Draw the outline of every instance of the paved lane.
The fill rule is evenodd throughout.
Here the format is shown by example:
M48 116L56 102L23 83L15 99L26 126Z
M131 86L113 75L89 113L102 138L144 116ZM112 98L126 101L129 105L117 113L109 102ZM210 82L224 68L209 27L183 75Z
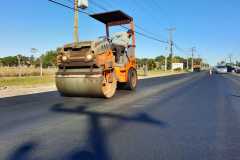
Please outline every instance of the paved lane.
M56 159L90 159L113 160L134 159L142 160L161 159L191 159L214 159L219 160L240 159L240 78L232 75L215 75L209 78L206 73L179 75L170 77L149 79L141 81L139 86L136 92L119 91L117 95L111 100L91 98L62 98L55 92L10 98L0 99L0 159L14 160L17 159L29 160Z

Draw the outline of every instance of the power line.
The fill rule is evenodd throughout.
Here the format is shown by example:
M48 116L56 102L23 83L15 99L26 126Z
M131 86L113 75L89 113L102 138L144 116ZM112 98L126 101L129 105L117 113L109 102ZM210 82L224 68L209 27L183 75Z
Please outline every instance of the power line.
M158 35L147 30L142 27L138 26L140 25L135 24L136 28L137 28L145 32L154 36L155 37L159 37L159 36L163 37L164 36Z
M91 3L101 9L107 11L107 9L103 6L96 2L92 0L90 0Z
M161 7L163 6L159 3L161 1L157 0L152 0L152 2L156 5L153 5L155 8L159 10L160 8L161 10L161 12L166 15L167 14L165 9Z
M61 6L72 10L75 11L74 7L71 7L67 5L61 3L53 0L47 0L49 1L56 4ZM89 16L90 16L90 13L84 11L78 10L78 12L85 14Z
M93 0L89 0L90 2L99 8L104 10L107 11L108 9L102 5L97 2ZM113 9L113 5L111 3L110 4L108 0L103 2L105 4L109 3L108 4L110 7L111 5L110 9L112 6Z
M168 44L169 44L170 55L173 56L173 44L174 46L173 37L173 32L177 29L175 28L168 28L167 30L169 33L169 38L168 42L169 40Z
M158 37L160 36L155 34L151 32L150 32L142 27L138 26L140 25L135 24L135 27L138 29L143 31L144 32L150 34L148 35L152 35L149 37ZM100 6L103 10L107 11L107 9L98 4L94 4L97 5L99 8ZM144 10L147 10L144 5L141 7L144 7ZM136 6L138 3L135 3ZM90 1L95 2L93 0ZM154 38L157 39L159 38ZM161 37L163 37L162 35Z
M190 49L186 49L179 47L179 45L175 43L174 44L175 49L176 49L181 52L190 52Z
M64 0L71 4L73 4L75 2L72 0ZM90 14L94 13L94 11L88 8L86 9L92 13Z
M169 43L168 41L169 49L169 55L171 58L171 70L173 70L173 44L174 46L173 37L173 32L177 29L175 28L168 28L167 30L169 33Z
M163 43L168 43L167 41L161 40L152 36L146 34L138 31L135 31L135 33L149 39L157 41ZM74 7L71 7L67 5L61 3L54 0L48 0L48 1L63 7L70 9L74 11L75 10ZM78 12L85 14L89 16L92 14L89 13L84 11L78 10ZM129 28L124 26L120 26L128 30Z
M145 1L139 0L130 0L135 7L133 8L139 8L141 12L144 11L145 15L150 15L147 17L154 17L155 21L158 23L162 23L162 20L159 15L157 15L155 11L157 10L159 10L157 11L162 10L159 3L156 3L156 1L148 1L146 4ZM169 18L165 19L165 21L168 21L168 25L170 25L169 19L167 19ZM146 5L147 4L149 5Z
M151 39L159 42L168 44L168 42L163 40L161 40L159 39L148 35L137 31L135 31L136 33L149 39Z
M75 1L71 0L65 0L72 3Z
M152 2L149 3L154 5L150 5L153 7L148 6L150 7L146 7L146 5L145 5L140 2L136 0L135 1L135 3L132 3L136 6L138 5L140 7L144 10L148 12L150 15L155 16L155 14L152 14L152 12L154 9L154 7L158 9L160 8L163 12L164 12L164 11L158 0L152 0L153 3L150 3ZM150 37L152 38L157 37L159 37L154 33L150 32L142 27L136 24L135 23L135 27L145 32L146 33L148 33L148 35L155 35ZM183 49L180 47L172 40L172 47L176 48L176 49L181 51L184 52L190 52L190 49ZM163 43L167 43L170 44L170 42L164 41L163 42ZM166 15L167 13L165 12L164 14ZM94 0L90 0L92 1ZM133 2L132 0L131 2ZM162 43L162 39L161 41Z
M168 43L168 42L163 40L159 40L159 39L152 36L149 36L143 33L136 31L134 32L136 33L146 37L150 38L150 39L158 41L162 43ZM90 0L93 4L102 9L105 11L109 11L107 9L98 3L94 2L96 1ZM151 33L145 29L136 24L135 23L135 27L145 32L149 32L148 33L155 36L153 33ZM126 29L127 29L129 28L123 27Z
M167 43L169 42L162 40L158 39L154 37L148 35L138 31L135 31L136 34L137 32L137 34L149 39L163 43L169 44ZM121 25L121 27L126 29L129 30L129 28Z

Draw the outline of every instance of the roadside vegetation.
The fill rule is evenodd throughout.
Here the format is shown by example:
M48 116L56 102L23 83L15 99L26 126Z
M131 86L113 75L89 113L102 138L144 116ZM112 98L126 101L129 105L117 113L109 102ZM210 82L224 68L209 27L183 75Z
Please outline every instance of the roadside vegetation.
M4 77L25 76L36 76L40 75L40 64L42 64L43 70L43 75L53 75L56 70L56 60L57 52L54 50L46 52L39 57L35 57L34 55L28 56L19 55L13 56L9 56L0 58L0 77ZM165 56L162 55L154 58L137 58L138 69L142 69L146 67L148 71L163 70L165 69ZM183 69L190 68L191 66L192 59L190 58L187 59L183 57L177 56L172 57L168 56L166 60L167 60L167 69L169 70L171 66L171 62L176 63L182 63L183 65ZM203 61L199 58L197 58L193 61L198 62Z
M147 72L147 76L152 76L165 75L169 75L181 73L185 73L189 71L185 70L173 70L175 71L167 70L168 71L160 70L151 70ZM138 72L138 76L146 76L144 72L145 71L141 69L141 70L136 71Z
M32 55L28 57L23 55L9 56L0 58L0 87L13 86L29 86L41 84L54 84L54 75L57 70L56 63L56 58L57 54L56 51L49 51L39 57L36 57ZM188 60L182 57L176 56L172 58L167 56L167 71L165 71L165 56L159 56L154 58L138 58L137 61L138 75L141 76L146 76L144 75L152 76L164 74L165 75L169 74L173 74L181 72L185 72L188 63L190 69L191 63L191 57ZM169 71L171 65L171 58L174 63L183 63L183 69L177 69L173 72ZM42 78L40 75L41 71L40 66L42 66Z
M41 85L54 85L55 83L55 78L54 74L49 74L48 72L48 75L40 76L31 76L13 77L1 77L0 80L0 89L3 89L7 87L14 86L19 87L17 86L30 87ZM162 70L152 70L147 72L147 76L151 76L166 75L164 76L180 73L184 73L187 71L173 71L175 72L168 71L166 72ZM143 70L138 70L138 76L145 76L145 74Z
M28 76L26 77L4 77L0 78L0 89L3 88L3 89L7 87L14 86L21 86L28 87L26 86L32 87L36 85L49 84L54 84L54 76L42 76L44 77L36 76Z
M40 69L39 67L35 67L31 66L32 67L21 66L23 67L0 67L0 77L20 77L35 76L39 76L40 74ZM46 76L54 75L57 69L54 67L52 68L43 68L43 75Z

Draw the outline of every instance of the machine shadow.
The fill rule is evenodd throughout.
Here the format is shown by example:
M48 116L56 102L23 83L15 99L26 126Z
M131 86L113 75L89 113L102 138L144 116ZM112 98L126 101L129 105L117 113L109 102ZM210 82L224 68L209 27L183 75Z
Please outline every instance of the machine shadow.
M33 142L29 142L25 143L19 147L11 154L10 155L7 159L8 160L29 160L31 155L32 151L36 149L37 145L37 143Z
M69 153L65 154L61 159L66 160L110 160L112 159L107 142L108 142L108 135L113 131L115 131L121 127L125 123L133 122L136 123L142 123L159 127L164 128L170 126L166 122L153 118L146 113L142 113L131 116L123 115L125 114L110 113L93 111L89 111L89 107L84 106L80 106L72 108L69 108L60 103L51 107L50 111L62 114L72 114L83 115L87 117L87 121L89 128L87 132L88 136L87 147L74 149ZM5 160L30 160L34 159L33 155L33 151L38 151L37 145L38 144L32 141L28 141L30 142L24 143L14 150ZM102 119L109 119L113 120L120 121L120 125L115 125L111 128L104 128L101 123Z
M240 95L232 94L230 95L233 97L240 98Z
M51 110L54 112L72 114L76 114L83 115L87 116L88 120L89 127L90 127L88 131L89 138L89 142L90 149L88 150L81 149L77 150L75 150L70 154L66 157L66 159L73 160L108 160L112 159L110 155L107 143L107 135L106 129L103 128L101 124L101 120L104 118L112 119L120 121L129 122L144 123L161 127L165 127L168 125L165 122L155 119L144 113L142 113L132 116L127 116L122 114L108 113L104 112L104 113L92 111L87 111L88 107L84 106L79 106L75 108L68 108L63 106L65 105L61 104L57 104L53 106ZM114 127L114 130L116 130L116 127Z

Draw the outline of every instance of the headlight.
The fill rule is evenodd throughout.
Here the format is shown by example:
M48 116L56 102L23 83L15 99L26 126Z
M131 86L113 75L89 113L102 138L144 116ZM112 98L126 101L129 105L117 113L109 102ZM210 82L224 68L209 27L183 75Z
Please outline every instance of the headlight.
M86 60L89 61L93 59L93 55L92 54L88 54L87 56L86 54Z
M64 61L64 62L68 60L66 59L68 59L66 55L63 55L62 57L62 61Z

